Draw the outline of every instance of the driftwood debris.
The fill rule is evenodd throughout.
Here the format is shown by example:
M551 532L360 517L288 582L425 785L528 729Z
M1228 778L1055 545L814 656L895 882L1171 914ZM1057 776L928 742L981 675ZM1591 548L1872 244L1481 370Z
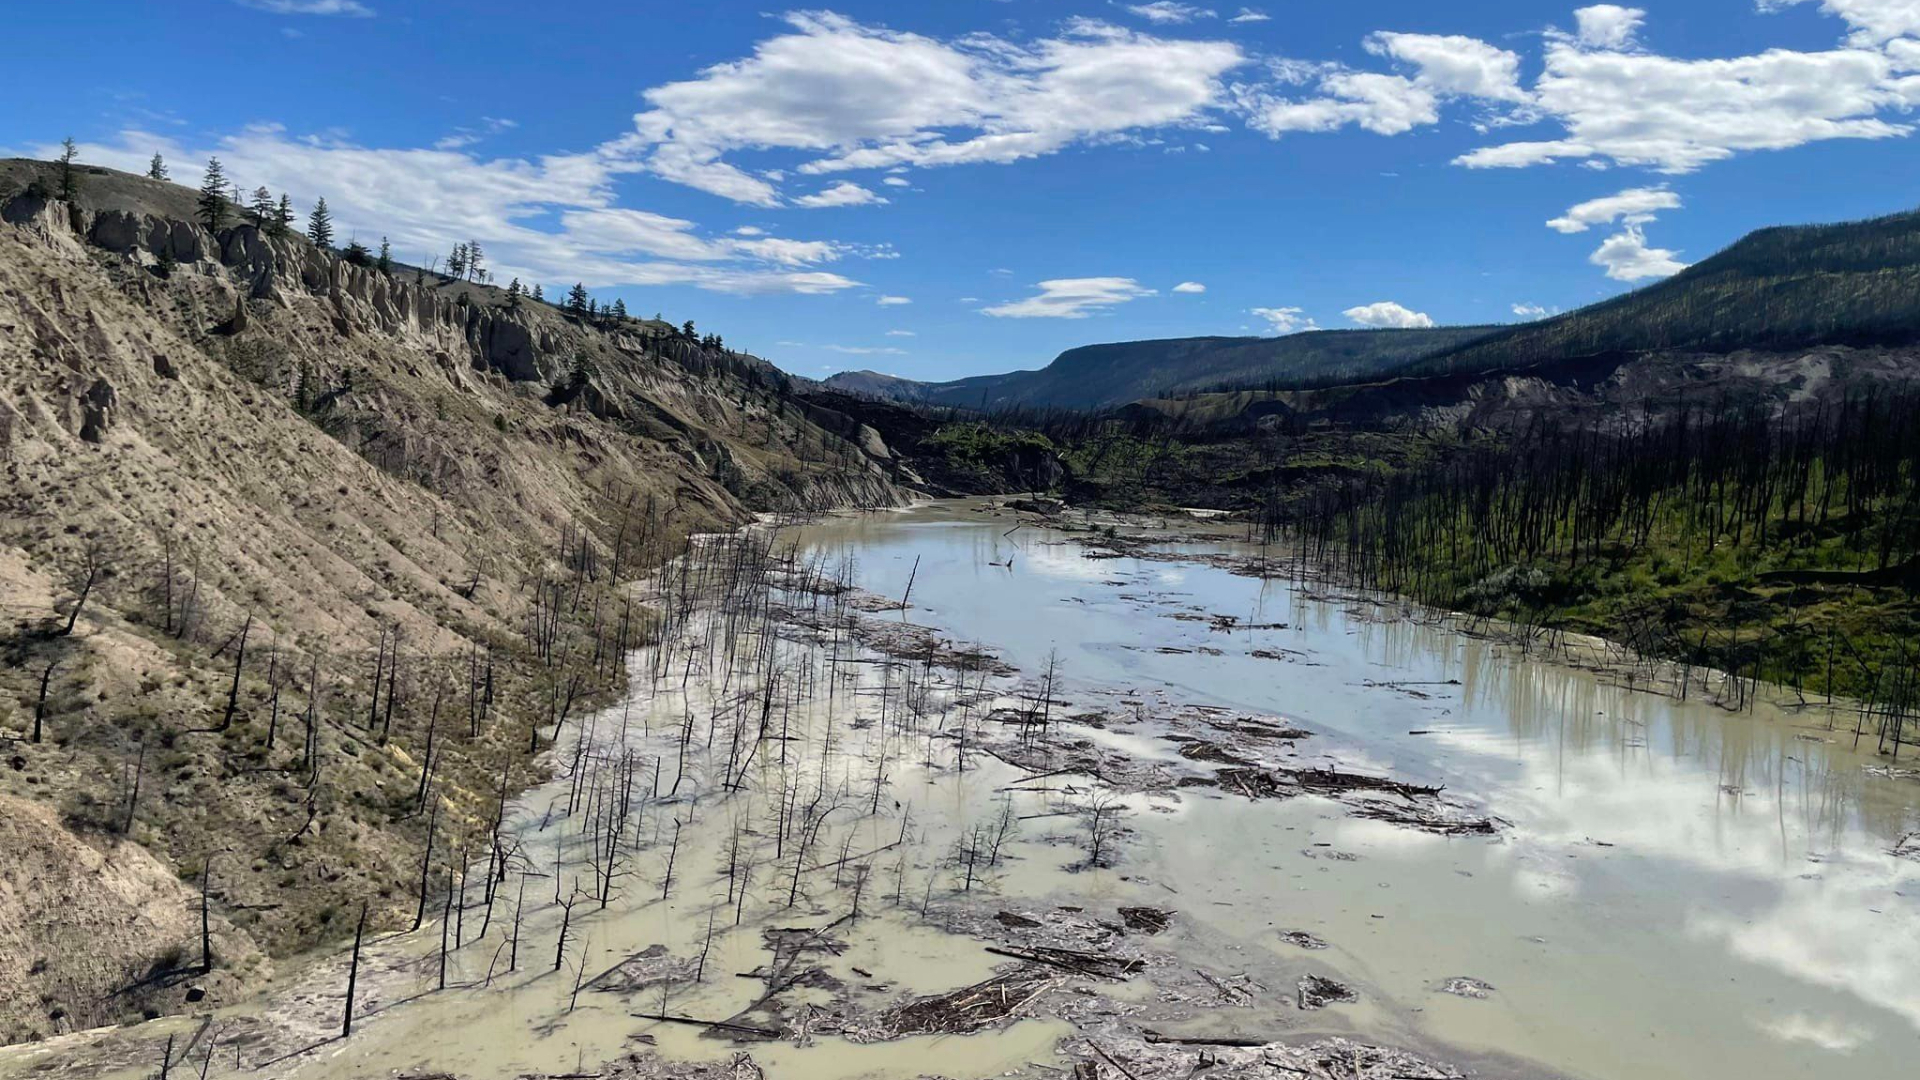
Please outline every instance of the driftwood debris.
M1059 983L1059 977L1038 967L1023 966L976 984L944 994L914 1000L884 1015L880 1024L889 1038L925 1034L968 1034L979 1031L1014 1016L1022 1007Z
M1120 981L1145 967L1145 962L1139 959L1124 959L1095 953L1050 946L1035 946L1028 949L988 946L985 950L992 954L1055 967L1077 974Z
M1119 907L1118 913L1128 928L1150 935L1155 935L1167 930L1174 913L1170 911L1148 907Z

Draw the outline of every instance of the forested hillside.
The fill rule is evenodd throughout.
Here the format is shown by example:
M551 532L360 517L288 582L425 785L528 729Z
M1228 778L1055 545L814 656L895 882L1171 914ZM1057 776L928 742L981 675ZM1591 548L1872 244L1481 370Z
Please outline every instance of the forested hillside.
M1408 366L1407 374L1512 369L1581 355L1654 350L1730 351L1737 349L1788 349L1823 344L1905 344L1920 338L1920 211L1857 222L1772 228L1752 233L1725 250L1660 283L1605 302L1448 349Z
M1654 427L1626 422L1591 428L1541 421L1507 439L1478 442L1415 468L1353 476L1319 488L1277 516L1301 559L1374 586L1463 612L1602 634L1649 654L1791 686L1809 694L1844 693L1904 717L1919 703L1920 608L1920 399L1910 390L1821 403L1795 412L1729 409L1706 401Z

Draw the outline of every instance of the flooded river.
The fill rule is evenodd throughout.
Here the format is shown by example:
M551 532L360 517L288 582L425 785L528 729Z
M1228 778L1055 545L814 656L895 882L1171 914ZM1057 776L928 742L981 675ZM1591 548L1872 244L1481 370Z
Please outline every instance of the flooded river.
M1798 1076L1882 1078L1908 1074L1920 1056L1920 856L1920 782L1853 744L1851 714L1761 707L1745 713L1633 690L1374 600L1232 572L1217 545L1108 550L970 503L783 527L775 542L864 591L869 632L846 635L826 616L848 598L780 594L805 633L740 632L741 615L688 615L685 650L636 654L634 697L561 741L562 778L526 796L514 813L514 865L482 938L481 886L470 884L446 991L437 991L439 930L383 942L354 1037L276 1055L236 1050L213 1074L326 1077L445 1073L475 1080L599 1071L624 1056L723 1063L744 1051L770 1078L1060 1076L1080 1038L1147 1029L1257 1042L1341 1035L1482 1075L1664 1080ZM1251 800L1212 782L1194 733L1245 721L1307 735L1257 745L1260 768L1322 765L1443 789L1447 805L1494 822L1491 836L1418 827L1355 812L1356 802L1310 792ZM900 1033L900 1003L991 980L1028 922L1138 964L1122 977L1040 988L1033 1004L974 1034ZM945 643L976 643L1017 672L956 671L884 637L888 623L932 628ZM288 1015L337 993L337 971L275 991ZM1357 1000L1306 1010L1299 981L1315 975L1351 989ZM1005 735L1009 708L1047 714L1049 744ZM1106 779L1119 789L1101 863L1088 855ZM1145 935L1117 922L1122 907L1167 913L1167 929ZM781 1031L778 1040L652 1018L660 1015ZM766 676L733 675L717 657L752 654ZM629 839L590 856L604 822Z

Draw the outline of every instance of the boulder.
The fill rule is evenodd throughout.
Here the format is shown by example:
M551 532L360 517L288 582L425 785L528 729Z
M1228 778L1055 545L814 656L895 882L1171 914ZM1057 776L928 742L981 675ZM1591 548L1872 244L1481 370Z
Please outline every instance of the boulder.
M117 392L103 376L97 379L81 398L82 420L79 435L82 440L97 444L103 441L105 432L111 427L114 409L117 405Z

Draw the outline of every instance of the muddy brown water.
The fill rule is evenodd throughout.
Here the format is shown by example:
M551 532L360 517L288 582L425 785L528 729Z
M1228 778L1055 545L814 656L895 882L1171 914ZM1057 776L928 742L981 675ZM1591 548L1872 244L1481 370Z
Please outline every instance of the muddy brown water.
M837 759L858 802L877 749L899 813L844 813L809 862L873 850L861 921L835 931L846 950L821 964L869 1012L988 979L1006 959L983 951L976 914L1151 907L1175 913L1150 946L1172 960L1104 993L1116 1009L1176 1009L1175 968L1207 971L1253 991L1186 1010L1181 1031L1267 1038L1344 1034L1487 1073L1647 1080L1795 1076L1879 1078L1907 1074L1920 1048L1920 861L1892 853L1920 824L1920 782L1875 773L1886 761L1852 748L1852 716L1816 708L1740 712L1638 691L1381 604L1236 574L1201 560L1219 548L1178 544L1151 558L1091 558L1077 538L961 503L814 522L779 535L848 568L861 589L911 602L899 617L990 648L1030 680L1058 654L1064 711L1103 710L1113 721L1061 730L1098 750L1166 769L1192 768L1157 719L1186 703L1310 730L1298 753L1427 785L1504 823L1497 836L1443 836L1361 818L1324 797L1252 801L1197 787L1131 793L1115 866L1085 869L1069 784L1012 798L1024 818L1003 862L964 893L947 853L969 827L998 818L1021 771L985 756L963 772L934 760L943 751L848 721L882 706L878 675L847 684L806 723L839 717ZM741 1049L690 1026L639 1021L636 1011L723 1019L761 997L768 927L825 927L848 911L850 891L818 876L793 899L769 847L743 905L726 904L719 865L736 826L753 836L775 813L767 798L707 796L644 811L635 835L646 837L609 907L576 906L568 964L552 972L559 918L553 875L577 879L581 838L561 814L570 786L560 781L521 799L513 825L532 873L518 971L505 973L500 930L453 956L450 991L431 994L437 931L383 944L396 973L373 981L356 1034L273 1064L228 1062L214 1074L333 1078L443 1071L476 1080L593 1070L631 1050L718 1061ZM1040 1014L985 1033L862 1043L838 1033L745 1047L772 1078L1055 1075L1072 1023ZM666 757L684 716L740 690L693 678L685 691L649 686L593 723L601 746L624 720L627 747ZM575 980L657 943L681 959L698 956L713 924L705 977L627 993L572 992ZM321 967L304 998L289 986L233 1015L324 1012L335 972ZM1295 982L1314 975L1354 988L1359 1000L1305 1012L1295 1006ZM0 1072L23 1072L59 1056L59 1047L9 1051ZM685 817L672 895L660 898L672 820ZM788 1008L829 1011L835 991L796 990ZM780 769L826 773L820 755L799 748ZM718 763L696 759L688 791L712 790Z

